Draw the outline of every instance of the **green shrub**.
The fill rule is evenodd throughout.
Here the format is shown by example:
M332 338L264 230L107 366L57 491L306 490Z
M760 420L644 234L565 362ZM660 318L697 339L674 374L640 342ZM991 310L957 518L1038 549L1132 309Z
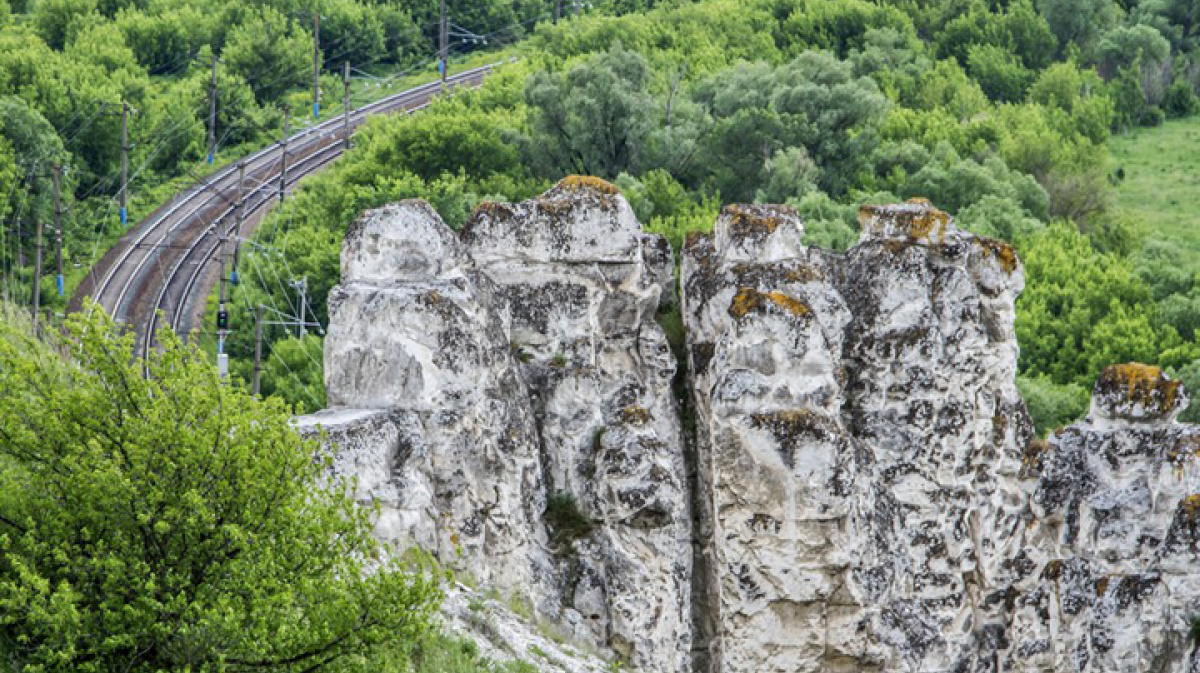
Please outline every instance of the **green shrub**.
M1180 118L1190 116L1200 111L1200 104L1190 84L1185 81L1177 80L1165 91L1162 108L1168 118Z
M1090 400L1089 391L1077 384L1058 385L1046 377L1027 378L1018 376L1017 385L1032 417L1039 436L1044 436L1051 431L1081 418L1087 411Z
M568 551L575 541L585 538L593 531L595 523L582 512L575 497L570 494L561 492L548 496L544 518L550 529L550 541L555 550L561 552Z

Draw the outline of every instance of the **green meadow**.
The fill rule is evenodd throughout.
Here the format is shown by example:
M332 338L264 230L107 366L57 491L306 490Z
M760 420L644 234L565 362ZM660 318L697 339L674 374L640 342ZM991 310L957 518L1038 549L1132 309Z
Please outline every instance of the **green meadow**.
M1167 122L1159 127L1138 129L1124 134L1115 134L1110 141L1113 174L1123 169L1124 179L1117 182L1115 197L1118 209L1144 223L1149 236L1175 242L1196 255L1195 264L1200 267L1200 116Z

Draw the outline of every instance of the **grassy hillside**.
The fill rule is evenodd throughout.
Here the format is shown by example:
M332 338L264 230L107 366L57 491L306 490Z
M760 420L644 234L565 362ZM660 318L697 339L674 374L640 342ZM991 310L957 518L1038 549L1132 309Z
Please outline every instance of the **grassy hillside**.
M1114 194L1117 208L1145 223L1149 238L1159 238L1185 248L1192 266L1200 266L1200 161L1196 158L1200 149L1200 116L1166 122L1156 128L1141 128L1122 134L1114 135L1110 143L1113 171L1123 170L1124 180L1119 181Z

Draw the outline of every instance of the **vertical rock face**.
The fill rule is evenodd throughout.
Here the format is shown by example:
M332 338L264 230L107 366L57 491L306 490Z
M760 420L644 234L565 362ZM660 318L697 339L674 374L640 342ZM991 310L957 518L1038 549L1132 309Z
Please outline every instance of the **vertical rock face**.
M407 201L365 214L348 231L342 257L343 282L329 294L330 325L326 343L326 389L332 407L386 410L386 420L375 414L370 423L329 424L345 460L356 460L361 489L384 505L379 532L383 538L420 543L448 563L451 559L489 585L510 586L526 581L543 593L551 584L551 566L540 521L545 504L540 449L529 396L511 394L523 385L518 365L510 357L503 310L491 281L474 270L456 237L425 202Z
M627 202L607 183L589 178L569 178L536 200L520 204L484 204L467 222L462 238L481 272L494 281L505 304L512 349L522 363L538 422L548 494L571 494L584 514L597 523L597 529L560 558L564 604L573 627L607 644L627 663L646 670L681 670L689 645L690 520L678 406L670 389L676 366L666 339L653 317L673 282L673 258L664 238L644 234Z
M1006 669L1017 671L1054 670L1112 672L1200 670L1188 633L1191 621L1200 615L1200 520L1200 496L1196 495L1200 446L1200 428L1173 422L1188 401L1180 384L1165 377L1158 369L1141 365L1118 365L1105 369L1095 387L1090 415L1084 421L1056 432L1048 441L1032 443L1025 464L1036 484L1031 497L1031 548L1025 558L1027 576L1013 595L1012 646L1005 659Z
M679 412L671 387L676 365L654 313L672 289L672 253L663 238L643 234L626 201L607 182L570 178L538 199L523 204L485 204L471 217L460 240L423 201L405 202L364 214L347 233L342 262L342 283L330 295L330 328L326 343L326 388L333 410L301 420L302 426L323 425L338 448L338 472L359 477L360 498L381 501L380 536L433 549L440 560L487 586L508 593L580 641L608 649L628 665L644 671L681 671L689 654L691 529Z
M714 518L708 554L710 603L718 613L711 647L715 671L969 670L998 645L993 629L1003 629L1002 610L988 601L987 588L1005 577L1006 539L994 534L1018 527L1022 492L1005 478L1016 475L1031 427L1014 385L1013 299L1022 286L1021 268L1010 248L957 231L945 215L922 202L864 210L862 242L843 256L802 246L802 227L794 214L783 207L726 207L711 237L695 237L685 252L682 280L700 439L700 473Z
M1037 441L1015 386L1014 300L1024 286L1023 270L1012 247L957 230L950 218L923 201L863 209L861 242L843 255L805 246L797 214L779 206L729 206L708 236L691 236L683 253L677 300L672 253L663 238L643 234L626 201L607 182L570 177L539 198L519 204L483 204L458 236L422 201L405 202L367 213L348 231L342 262L343 283L331 293L325 376L332 409L297 421L303 429L324 428L337 448L336 471L357 477L360 500L380 503L379 536L427 548L466 578L500 591L511 609L489 629L503 635L499 648L549 649L547 635L520 632L524 612L642 672L780 673L857 671L1200 672L1188 629L1200 606L1200 429L1174 422L1187 400L1182 387L1152 367L1120 364L1102 372L1087 420ZM688 401L672 394L676 364L654 313L678 300L687 329ZM546 671L598 670L555 646ZM451 623L471 625L475 609L455 598ZM683 431L680 402L690 403L696 431Z

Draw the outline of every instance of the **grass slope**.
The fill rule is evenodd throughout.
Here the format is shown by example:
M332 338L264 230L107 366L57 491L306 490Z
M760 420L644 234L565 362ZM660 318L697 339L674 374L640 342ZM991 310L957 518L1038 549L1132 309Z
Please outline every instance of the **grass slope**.
M1170 121L1159 127L1140 129L1125 134L1113 136L1110 143L1113 170L1124 169L1125 177L1116 188L1116 205L1122 211L1144 222L1151 237L1169 241L1194 254L1194 266L1200 266L1200 116Z

